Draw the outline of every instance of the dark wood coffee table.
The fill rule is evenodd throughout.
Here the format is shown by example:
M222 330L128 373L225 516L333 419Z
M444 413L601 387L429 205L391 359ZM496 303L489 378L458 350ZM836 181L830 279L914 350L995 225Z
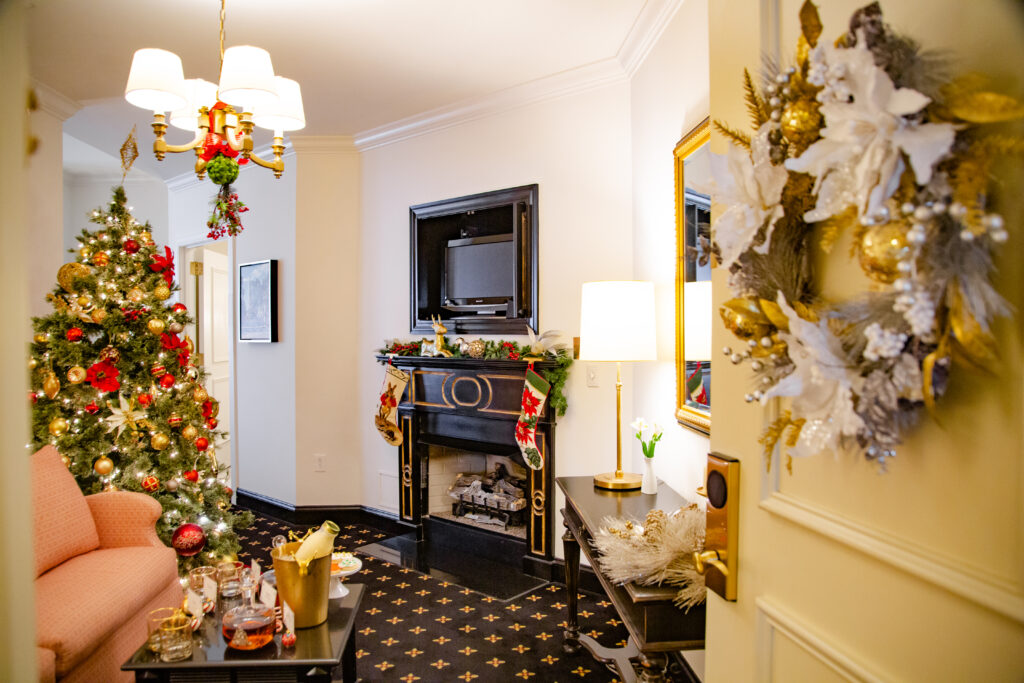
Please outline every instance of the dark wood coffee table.
M312 683L330 683L335 667L342 665L342 681L354 683L356 679L355 621L364 592L363 584L346 584L350 592L344 597L330 601L327 621L319 626L297 630L297 641L294 647L286 648L281 645L281 634L277 634L271 643L253 652L230 649L221 633L221 607L204 619L204 624L193 637L193 653L190 659L169 663L163 662L144 645L120 668L124 671L134 671L136 681L169 683L175 681L233 682L238 680L253 681L300 681ZM233 607L236 602L226 603L225 608Z

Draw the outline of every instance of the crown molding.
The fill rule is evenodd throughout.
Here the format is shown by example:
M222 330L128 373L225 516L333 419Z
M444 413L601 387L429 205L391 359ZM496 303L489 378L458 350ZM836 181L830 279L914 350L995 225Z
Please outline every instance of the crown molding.
M353 136L331 136L309 135L302 136L290 135L289 140L296 153L301 156L335 154L358 154L359 150L355 144Z
M628 78L632 78L646 59L650 52L680 8L684 4L684 0L649 0L644 6L622 44L616 56Z
M82 104L65 96L56 90L36 79L32 79L32 86L36 94L40 110L54 116L63 122L75 114L78 110L82 108Z
M130 173L122 179L121 173L101 173L97 174L89 173L77 173L64 171L63 176L70 185L81 185L97 183L111 183L117 185L127 185L145 183L164 183L160 178L148 174L142 173L136 169L134 173Z
M361 152L402 141L529 105L580 93L624 81L628 78L619 63L614 57L601 61L549 76L483 96L469 99L425 112L358 133L354 137L355 146Z

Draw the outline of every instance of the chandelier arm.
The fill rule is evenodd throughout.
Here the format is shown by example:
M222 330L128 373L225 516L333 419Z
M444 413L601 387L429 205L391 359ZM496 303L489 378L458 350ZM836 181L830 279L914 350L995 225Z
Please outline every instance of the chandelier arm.
M190 151L200 146L205 138L205 134L198 130L195 137L190 143L183 145L176 145L164 144L164 151L172 153L178 153Z
M268 161L261 158L250 150L247 152L242 152L244 156L259 166L273 170L276 178L280 178L284 170L284 163L282 157L284 150L283 137L275 137L273 142L272 149L274 156L274 161Z

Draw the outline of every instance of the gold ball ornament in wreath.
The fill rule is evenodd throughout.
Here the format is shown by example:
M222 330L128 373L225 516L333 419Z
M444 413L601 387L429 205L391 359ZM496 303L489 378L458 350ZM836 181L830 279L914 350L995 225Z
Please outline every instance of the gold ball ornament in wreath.
M731 142L726 160L713 159L714 199L722 207L713 226L713 255L728 272L733 297L720 308L721 319L742 343L722 349L733 364L749 363L753 378L748 403L786 397L791 402L760 436L769 466L777 445L787 458L855 448L884 468L908 428L943 395L954 360L989 368L997 358L992 322L1012 310L992 285L993 257L1009 236L1002 217L988 205L999 157L1024 150L1024 136L993 126L1024 117L1024 101L985 89L983 78L963 78L936 85L944 76L940 62L910 39L895 33L884 23L877 2L854 12L848 31L833 42L821 40L822 26L815 6L808 0L800 10L801 31L793 65L764 73L760 86L745 72L744 91L755 129L751 135L715 121L716 130ZM852 235L852 252L870 283L867 292L851 301L825 301L814 267L845 232Z

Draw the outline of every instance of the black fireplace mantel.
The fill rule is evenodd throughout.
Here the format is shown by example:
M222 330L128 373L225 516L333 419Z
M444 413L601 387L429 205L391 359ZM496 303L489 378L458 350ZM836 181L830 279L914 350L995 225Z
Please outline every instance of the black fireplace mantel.
M422 535L424 506L427 495L424 476L429 445L501 455L519 454L519 448L514 437L528 364L524 361L408 356L392 356L390 362L412 375L398 408L399 425L403 434L403 444L398 447L399 465L399 519ZM553 519L555 443L555 413L547 403L538 418L536 442L545 462L541 470L528 469L528 513L526 548L523 560L524 572L549 579L553 557ZM558 365L552 361L534 362L534 370L553 369ZM380 355L376 357L380 363L388 363L389 357Z

